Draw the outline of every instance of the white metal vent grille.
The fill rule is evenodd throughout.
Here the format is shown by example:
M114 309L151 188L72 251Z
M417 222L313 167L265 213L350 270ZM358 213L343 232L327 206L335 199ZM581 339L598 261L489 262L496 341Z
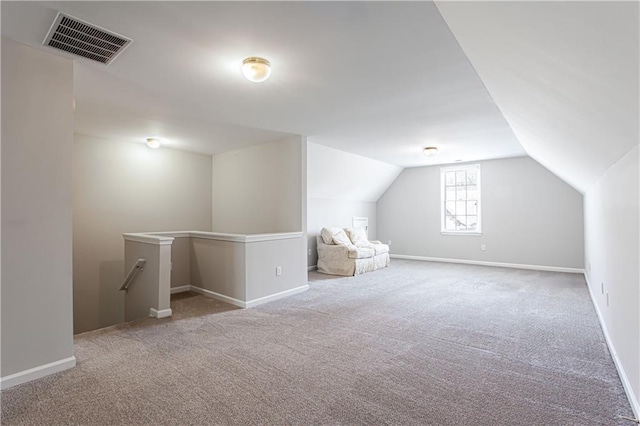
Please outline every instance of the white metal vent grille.
M108 65L130 44L132 40L60 12L59 12L42 44L59 49L75 55L81 56Z

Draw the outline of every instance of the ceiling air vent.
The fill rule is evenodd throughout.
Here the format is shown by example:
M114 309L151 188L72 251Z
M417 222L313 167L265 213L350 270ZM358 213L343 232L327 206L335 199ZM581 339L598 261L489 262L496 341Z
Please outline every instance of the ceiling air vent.
M132 40L60 12L59 12L50 29L43 43L45 45L108 65L130 44Z

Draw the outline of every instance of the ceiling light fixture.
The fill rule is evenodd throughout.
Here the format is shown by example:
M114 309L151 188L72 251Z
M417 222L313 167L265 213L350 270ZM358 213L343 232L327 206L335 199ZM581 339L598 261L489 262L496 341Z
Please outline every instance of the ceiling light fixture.
M423 154L430 157L436 155L438 151L438 148L433 146L430 146L425 148L424 147Z
M268 79L271 73L271 69L269 61L265 59L257 57L251 57L244 59L241 70L244 77L253 82L262 82Z
M147 138L146 140L146 144L149 148L156 149L160 147L160 141L156 138Z

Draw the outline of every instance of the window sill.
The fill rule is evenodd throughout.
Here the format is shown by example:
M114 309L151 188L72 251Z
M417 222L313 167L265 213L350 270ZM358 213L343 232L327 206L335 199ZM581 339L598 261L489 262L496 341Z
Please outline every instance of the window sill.
M475 236L477 237L482 236L482 232L466 232L462 231L460 232L448 231L441 231L441 235L446 236Z

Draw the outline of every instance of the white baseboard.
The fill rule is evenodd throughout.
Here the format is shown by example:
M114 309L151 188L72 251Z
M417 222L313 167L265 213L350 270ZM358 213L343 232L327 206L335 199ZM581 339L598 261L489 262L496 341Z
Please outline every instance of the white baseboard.
M164 318L169 317L173 314L171 309L167 309L157 310L153 308L150 308L150 316L156 318Z
M317 265L311 265L313 266L308 266L308 271L318 270L317 269Z
M390 254L390 258L427 261L449 263L469 264L474 265L488 266L508 268L533 270L537 270L553 272L558 272L571 273L584 274L584 269L561 267L536 265L518 264L495 262L470 260L441 258L418 256L408 255Z
M260 298L251 300L246 302L244 307L248 308L256 306L279 299L293 295L308 290L309 288L308 284L284 291L267 296Z
M0 389L3 390L11 387L47 376L59 372L75 367L76 363L75 355L58 361L46 364L0 378Z
M206 297L212 298L244 309L257 306L262 304L299 293L308 290L309 287L306 283L305 285L284 291L260 298L251 300L246 302L202 288L191 285L189 290L198 293Z
M190 291L191 286L189 285L183 285L185 286L172 287L170 290L170 294L175 294Z
M597 314L602 331L606 342L617 370L633 411L636 418L640 418L640 402L634 393L624 368L622 365L614 345L611 339L599 308L591 285L586 273L585 277L591 300Z
M190 290L200 294L206 297L208 297L242 308L247 308L246 303L240 300L205 289L191 285Z

